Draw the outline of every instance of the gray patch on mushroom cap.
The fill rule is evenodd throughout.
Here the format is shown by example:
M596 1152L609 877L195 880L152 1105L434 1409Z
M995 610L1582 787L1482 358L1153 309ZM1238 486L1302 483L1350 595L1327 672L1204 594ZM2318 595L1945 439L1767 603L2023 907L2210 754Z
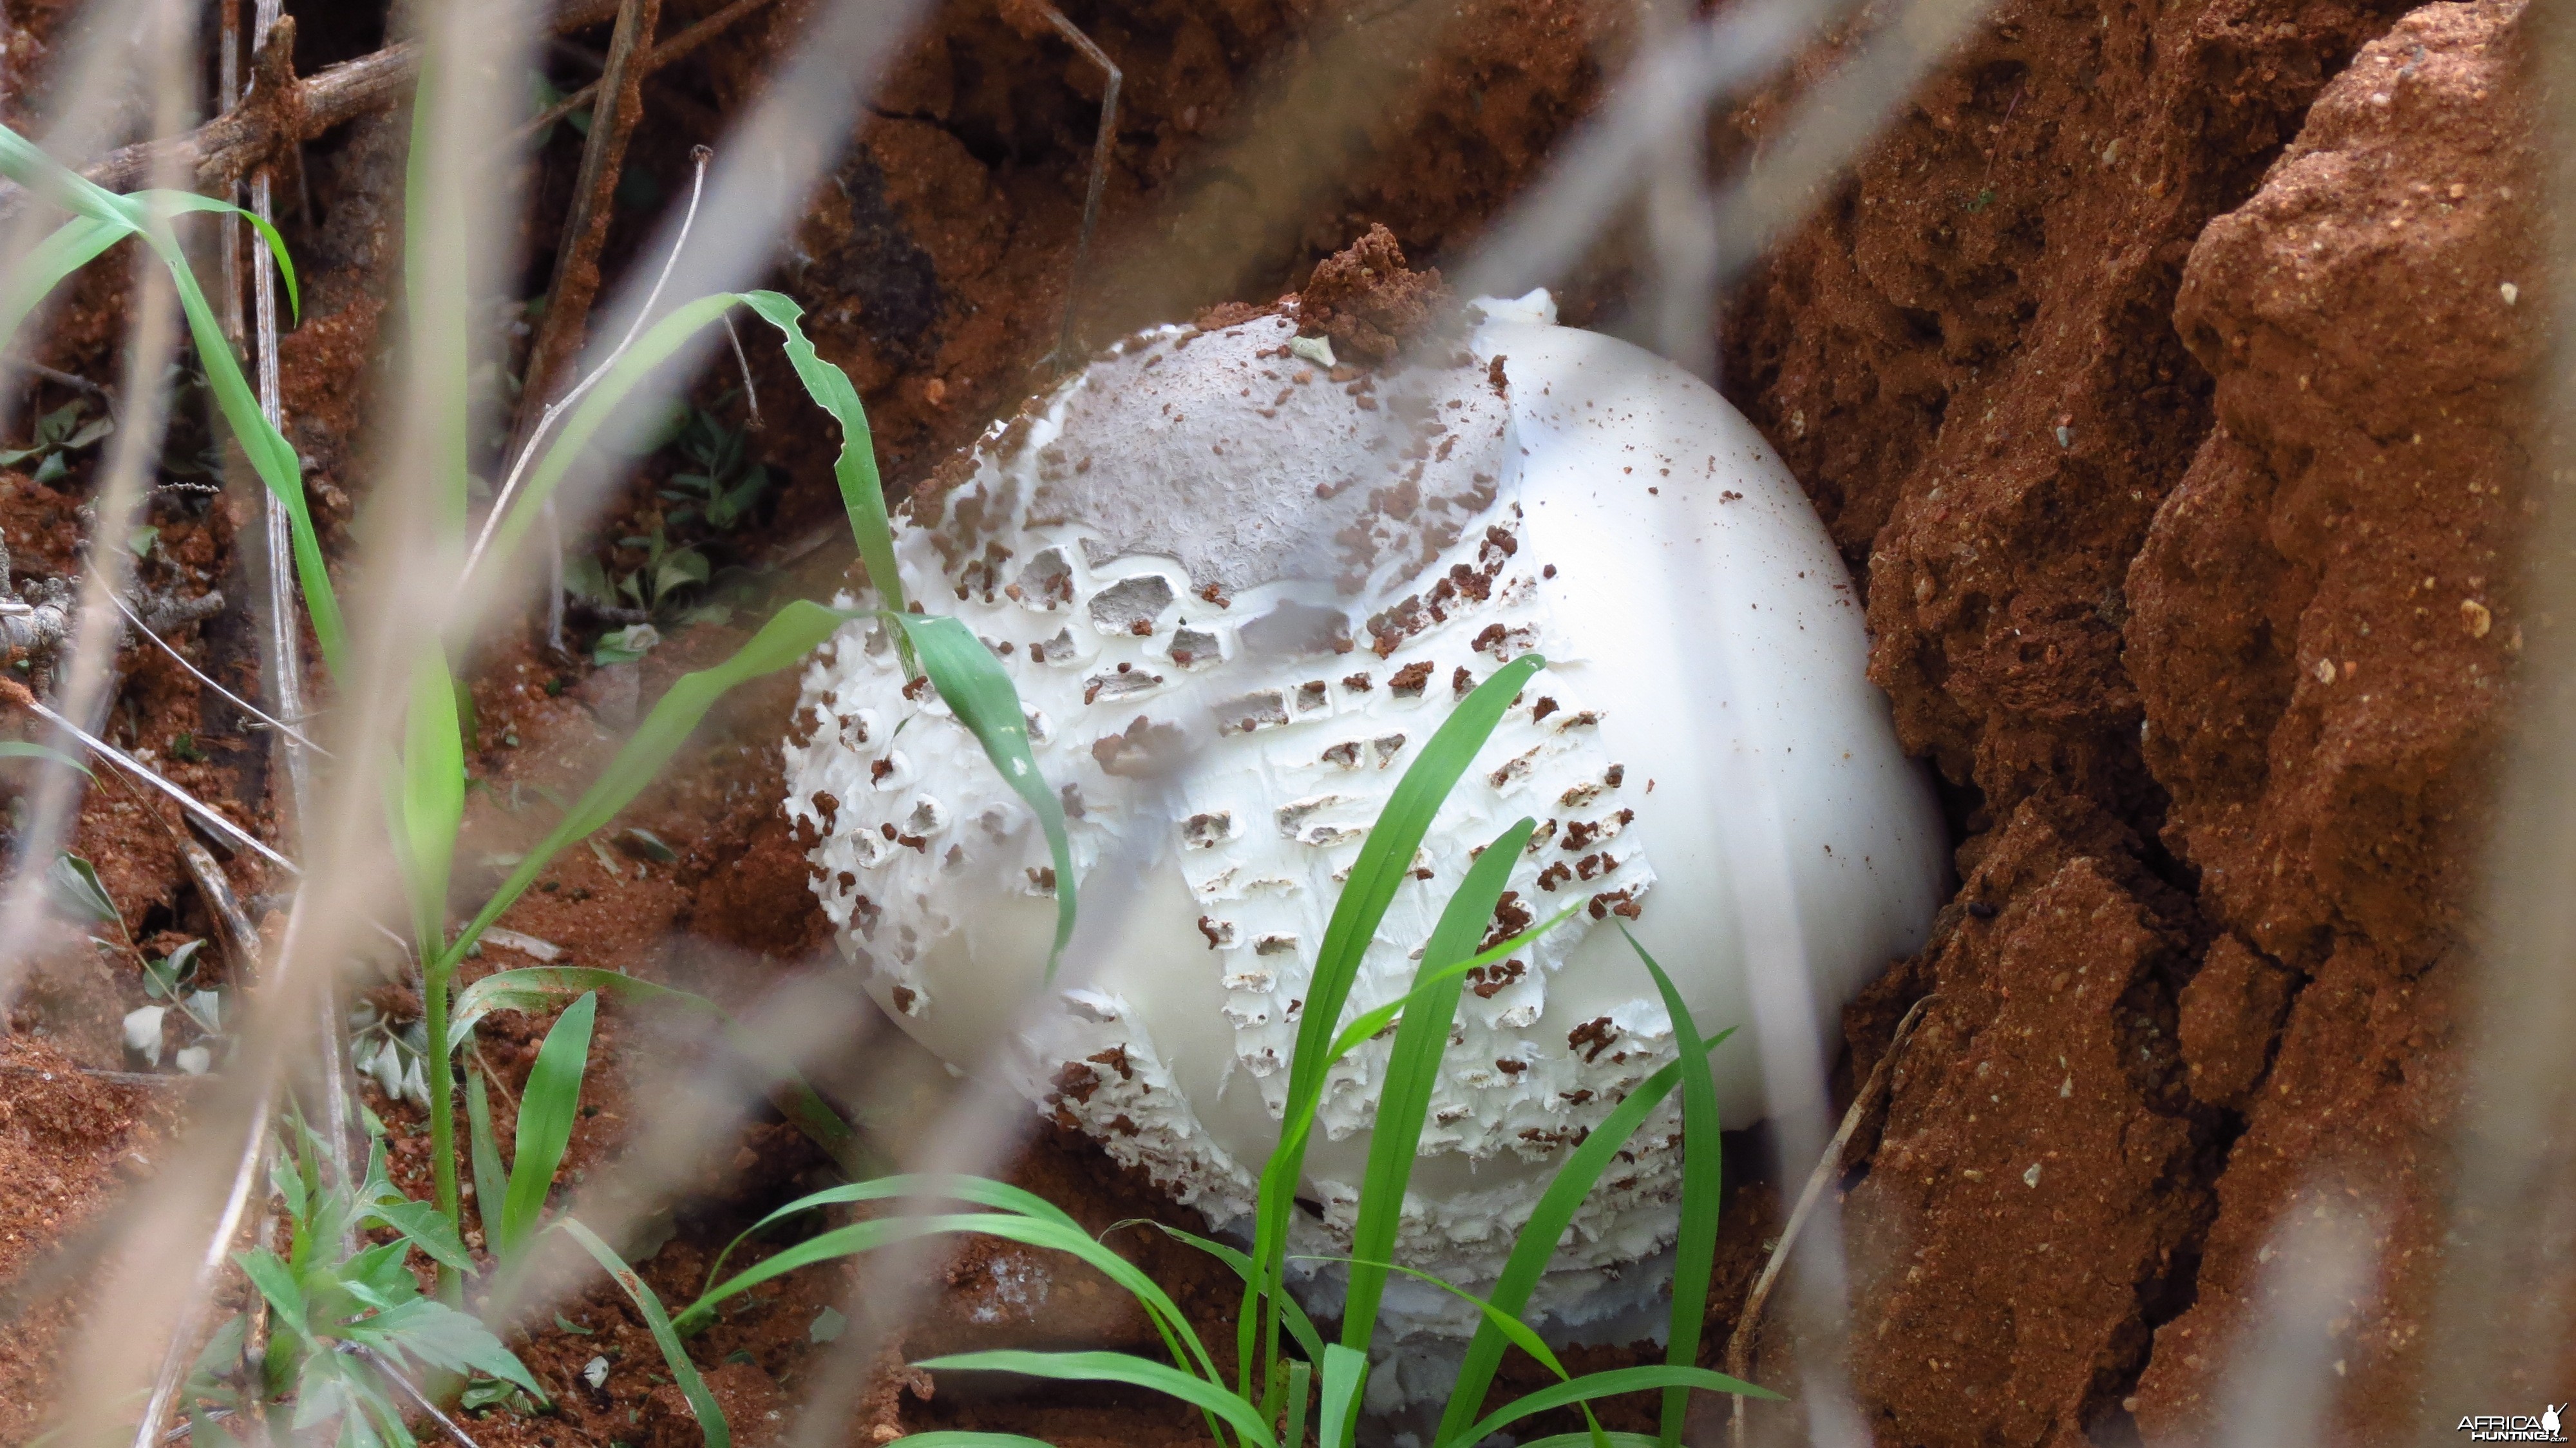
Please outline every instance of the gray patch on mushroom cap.
M1341 381L1302 358L1276 355L1294 333L1283 319L1266 316L1222 330L1155 339L1093 364L1071 385L1058 435L1040 449L1029 522L1080 524L1089 561L1143 554L1179 560L1194 587L1231 594L1283 579L1331 583L1348 593L1391 564L1391 582L1411 578L1493 502L1503 467L1504 402L1484 382L1444 365Z
M1121 581L1103 590L1092 599L1089 609L1095 625L1110 633L1147 632L1177 597L1168 580L1158 574L1147 574ZM1140 624L1146 626L1142 631L1135 627Z

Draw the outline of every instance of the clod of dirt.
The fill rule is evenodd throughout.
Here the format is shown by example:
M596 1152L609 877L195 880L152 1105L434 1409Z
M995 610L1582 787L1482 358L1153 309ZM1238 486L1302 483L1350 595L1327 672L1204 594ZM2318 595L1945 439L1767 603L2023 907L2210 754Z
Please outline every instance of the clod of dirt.
M2367 47L2321 96L2300 136L2247 204L2211 223L2187 263L2175 323L2216 381L2217 422L2130 568L2130 659L2147 715L2146 757L2173 794L2169 839L2201 868L2202 906L2288 979L2295 1000L2226 1171L2192 1309L2160 1331L2136 1410L2151 1439L2178 1440L2212 1432L2225 1346L2277 1301L2286 1211L2305 1192L2353 1187L2355 1209L2374 1215L2379 1286L2337 1341L2347 1378L2332 1430L2341 1442L2400 1442L2425 1420L2421 1352L2439 1242L2458 1063L2450 1026L2485 819L2486 766L2499 739L2523 623L2510 582L2527 517L2525 463L2539 448L2535 384L2558 292L2541 267L2541 159L2528 88L2524 6L2485 0L2424 7ZM2203 968L2221 976L2248 966L2235 946ZM2256 984L2244 1018L2279 1010Z
M1344 250L1318 263L1296 300L1295 311L1300 335L1330 338L1336 357L1371 364L1390 361L1399 349L1442 320L1450 303L1450 294L1437 269L1410 270L1396 237L1382 224L1373 224L1363 237Z
M2173 984L2189 963L2188 902L2130 862L2135 844L2117 824L2082 806L2050 808L2024 804L1964 888L1999 907L1991 919L1964 916L1928 955L1922 983L1940 995L1905 1048L1876 1161L1846 1207L1864 1308L1853 1320L1854 1385L1876 1409L1883 1442L1961 1443L1962 1402L1987 1422L1988 1441L2033 1444L2099 1416L2107 1377L2142 1359L2148 1342L2136 1305L2141 1288L2171 1273L2210 1211L2209 1193L2189 1168L2207 1133L2192 1111L2174 1038ZM1927 1368L1947 1386L1941 1397L1910 1390Z
M1853 1198L1856 1241L1902 1233L1903 1252L1871 1261L1860 1308L1858 1385L1884 1439L1945 1444L2069 1442L2139 1428L2151 1443L2202 1442L2241 1334L2259 1329L2278 1269L2265 1267L2291 1204L2349 1188L2378 1233L2378 1294L2354 1306L2331 1431L2340 1441L2395 1442L2414 1433L2445 1124L2458 1067L2448 1051L2461 913L2519 620L2509 582L2537 356L2534 195L2518 6L2436 4L2382 37L2385 8L2313 5L2290 22L2236 1L2111 17L2057 15L2011 5L1771 266L1741 310L1733 341L1749 403L1813 490L1846 550L1868 552L1875 675L1891 690L1907 740L1962 785L1964 905L1937 951L1904 967L1916 992L1996 977L1973 995L1997 1011L1970 1037L1939 1026L1910 1046L1874 1173ZM2153 1071L2089 1099L2082 1073L2024 1069L2017 1041L2112 1041ZM2037 1184L1995 1177L1996 1130L2081 1161L2082 1199L2045 1200L2065 1163L2033 1153ZM2093 911L2047 972L2003 979L2033 941ZM2126 971L2133 989L2066 1002L2076 971ZM2034 890L2068 891L2063 925L2030 913ZM2068 831L2068 821L2114 819L2132 832ZM2118 1124L2128 1150L2086 1152Z

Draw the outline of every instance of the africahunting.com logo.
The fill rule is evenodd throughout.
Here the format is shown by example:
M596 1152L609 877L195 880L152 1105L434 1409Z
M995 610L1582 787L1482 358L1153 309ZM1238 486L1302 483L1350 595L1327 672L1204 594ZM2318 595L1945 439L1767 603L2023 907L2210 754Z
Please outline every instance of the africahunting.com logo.
M2456 1431L2468 1434L2472 1442L2528 1442L2565 1443L2569 1441L2562 1428L2561 1411L2570 1405L2550 1405L2537 1415L2471 1415L2460 1418Z

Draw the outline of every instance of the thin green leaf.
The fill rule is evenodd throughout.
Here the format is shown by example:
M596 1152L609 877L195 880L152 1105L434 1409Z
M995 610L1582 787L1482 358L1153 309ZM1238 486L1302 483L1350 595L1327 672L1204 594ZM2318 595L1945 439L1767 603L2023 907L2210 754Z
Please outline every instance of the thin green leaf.
M150 191L120 198L72 172L17 132L0 126L0 173L75 215L145 239L169 270L218 408L262 480L288 511L298 576L319 642L334 672L342 672L345 629L303 495L300 464L293 449L264 416L167 220L171 214L203 211L248 216L232 204L177 191ZM299 300L292 262L274 226L252 220L278 259L292 302ZM98 241L99 231L56 233L61 249L48 254L48 265L61 263ZM10 315L11 332L25 313ZM13 292L11 306L18 306L21 293Z
M1281 1141L1264 1164L1257 1198L1254 1259L1263 1266L1265 1279L1257 1295L1273 1303L1284 1295L1284 1254L1289 1212L1303 1171L1305 1127L1321 1097L1336 1027L1366 951L1437 812L1527 679L1546 664L1541 655L1527 654L1498 670L1458 704L1406 771L1365 840L1332 913L1307 990L1292 1061ZM1256 1313L1249 1293L1238 1326L1238 1349L1247 1393L1256 1362L1254 1332L1258 1323L1276 1343L1278 1309Z
M722 1250L710 1268L705 1282L712 1288L729 1256L752 1236L789 1217L825 1207L875 1201L943 1197L1077 1227L1075 1220L1049 1201L1023 1189L981 1177L901 1174L821 1189L772 1211L741 1233Z
M1570 1433L1553 1435L1522 1443L1519 1448L1657 1448L1659 1441L1655 1435L1620 1431L1596 1433Z
M722 1411L696 1369L657 1296L609 1245L576 1219L565 1216L558 1225L572 1235L634 1301L702 1430L707 1448L731 1448L730 1427Z
M290 320L300 318L300 295L298 278L292 258L278 229L255 212L215 198L184 191L164 189L148 189L131 194L127 199L164 214L207 213L226 215L250 223L270 251L279 269L290 306Z
M1321 1399L1318 1429L1320 1448L1346 1448L1351 1443L1368 1366L1365 1350L1340 1343L1328 1345L1321 1366Z
M1722 1207L1722 1167L1720 1125L1714 1080L1706 1061L1706 1048L1686 1005L1668 975L1622 923L1621 932L1648 970L1664 1003L1676 1041L1683 1106L1683 1186L1666 1363L1692 1367L1696 1362ZM1678 1386L1666 1391L1660 1427L1662 1448L1677 1448L1687 1407L1688 1391Z
M1256 1282L1256 1272L1251 1258L1240 1250L1152 1219L1138 1218L1112 1224L1111 1231L1130 1226L1149 1226L1217 1258L1249 1286ZM1325 1344L1310 1318L1292 1295L1281 1299L1285 1328L1304 1352L1308 1365L1323 1360Z
M1410 991L1403 997L1353 1017L1334 1041L1327 1060L1337 1064L1360 1045L1373 1038L1455 980L1480 968L1501 962L1567 922L1584 908L1585 901L1576 900L1530 929L1477 954L1439 969L1419 972Z
M1016 1434L968 1430L936 1430L899 1437L884 1448L1053 1448L1043 1440Z
M1196 1367L1214 1384L1217 1371L1190 1323L1164 1289L1141 1270L1079 1229L1061 1222L1003 1212L880 1218L848 1224L792 1245L704 1293L679 1316L682 1331L693 1333L711 1319L717 1304L748 1289L808 1265L922 1237L957 1232L977 1233L1072 1255L1103 1274L1143 1304L1176 1363Z
M979 638L956 618L888 612L880 616L899 626L942 699L958 719L976 737L1001 778L1033 809L1046 835L1054 864L1057 924L1043 979L1051 985L1076 919L1076 878L1060 800L1037 769L1027 736L1026 717L1009 676Z
M374 1222L392 1228L434 1260L461 1273L471 1271L472 1263L454 1227L431 1202L412 1200L395 1193L363 1206L356 1214L358 1225Z
M463 817L466 780L455 684L441 645L434 639L423 646L413 668L403 751L400 808L403 848L402 861L411 900L416 938L424 958L437 958L444 943L448 883L456 839Z
M512 1259L537 1228L555 1174L574 1127L598 996L586 993L564 1011L546 1037L521 1096L513 1171L500 1221L496 1255Z
M1677 1059L1648 1076L1573 1151L1558 1170L1524 1224L1487 1300L1500 1311L1517 1316L1523 1311L1576 1214L1604 1172L1618 1158L1641 1125L1670 1094L1679 1080L1681 1064ZM1506 1347L1505 1337L1489 1322L1481 1323L1463 1358L1461 1372L1434 1439L1435 1448L1464 1448L1480 1440L1463 1435L1482 1405ZM1732 1034L1732 1028L1705 1043L1711 1049Z
M1287 1383L1287 1400L1281 1441L1285 1448L1302 1448L1313 1382L1313 1362L1293 1359L1285 1363Z
M488 1223L499 1216L507 1199L509 1175L500 1158L484 1078L479 1067L469 1067L467 1078L467 1103L470 1164L478 1208L487 1223L487 1242L498 1244Z
M907 608L892 543L890 518L874 456L871 430L857 391L843 369L819 357L801 329L801 308L793 300L771 290L742 294L741 301L781 333L782 346L809 396L842 424L842 447L835 461L836 478L864 565L885 609L902 615ZM1059 865L1060 881L1068 873Z
M706 998L610 970L583 967L541 966L497 972L471 983L456 996L448 1038L450 1052L462 1048L474 1025L488 1012L498 1009L548 1011L585 991L595 991L614 999L678 1009L702 1017L716 1026L743 1059L771 1070L776 1103L785 1116L853 1175L873 1175L881 1169L875 1154L793 1066L779 1059L715 1003Z
M456 170L453 149L443 145L439 110L445 87L421 83L413 94L406 162L402 260L410 358L428 384L412 389L431 419L420 429L431 457L426 461L445 538L462 535L470 508L469 435L471 332L468 310L455 301L473 294L470 249L444 230L454 213ZM553 378L528 378L531 390L552 386Z
M447 950L447 964L451 966L480 935L527 890L560 852L600 829L659 776L709 710L727 692L748 680L794 665L845 622L847 614L798 599L784 606L745 644L721 664L684 675L673 683L612 761L551 832L527 854Z
M1464 980L1463 974L1440 979L1422 1000L1406 1009L1385 1069L1350 1249L1353 1262L1341 1336L1343 1344L1363 1350L1373 1341L1377 1314L1401 1219L1403 1204ZM1474 860L1426 943L1417 982L1451 962L1475 956L1511 873L1536 826L1526 815L1496 836Z
M1357 1267L1375 1266L1383 1274L1390 1271L1416 1279L1450 1294L1476 1307L1485 1319L1510 1342L1562 1380L1569 1376L1557 1356L1524 1321L1495 1307L1491 1302L1428 1272L1384 1260L1365 1262L1353 1257L1315 1254L1300 1254L1291 1259L1301 1261L1336 1262Z
M1692 1389L1779 1401L1779 1395L1763 1388L1711 1370L1666 1364L1609 1370L1554 1384L1515 1400L1475 1424L1460 1441L1476 1444L1512 1423L1544 1410L1616 1395L1659 1388L1682 1392Z
M27 317L53 288L133 232L120 222L76 215L38 243L17 267L0 302L0 346L12 339Z
M1248 1442L1270 1448L1276 1443L1269 1426L1249 1403L1220 1387L1163 1364L1124 1353L1093 1351L1051 1353L1020 1350L997 1350L949 1355L913 1364L931 1371L1000 1371L1057 1380L1113 1383L1150 1389L1180 1399L1224 1419Z
M325 661L335 676L347 675L345 626L304 495L301 462L293 447L266 418L185 255L165 225L153 225L144 234L170 272L218 410L266 487L287 511L299 585Z

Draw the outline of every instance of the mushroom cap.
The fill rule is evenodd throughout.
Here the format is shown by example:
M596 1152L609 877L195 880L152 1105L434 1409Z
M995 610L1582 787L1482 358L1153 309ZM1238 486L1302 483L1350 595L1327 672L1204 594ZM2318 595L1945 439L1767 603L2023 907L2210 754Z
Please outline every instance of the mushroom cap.
M1621 925L1672 974L1702 1031L1745 1028L1711 1055L1730 1128L1766 1114L1765 1072L1819 1081L1844 1002L1888 962L1921 946L1946 880L1944 831L1926 778L1899 750L1886 701L1866 680L1862 616L1845 568L1797 484L1750 425L1705 384L1628 343L1558 325L1538 292L1516 303L1482 301L1450 354L1383 375L1323 367L1295 350L1287 317L1140 333L981 441L897 528L906 585L994 645L1022 695L1038 766L1067 802L1083 915L1064 979L1041 984L1055 910L1044 836L933 693L912 700L882 628L852 624L803 681L815 729L787 750L790 814L814 827L818 893L875 994L908 1032L957 1066L1003 1065L1040 1106L1221 1223L1248 1217L1261 1164L1276 1139L1298 1011L1341 880L1398 777L1469 686L1527 650L1547 658L1444 806L1361 965L1350 1014L1404 995L1433 924L1478 847L1524 813L1540 820L1492 938L1581 900L1570 922L1467 984L1420 1146L1398 1248L1404 1261L1462 1284L1489 1283L1566 1150L1674 1052L1669 1020ZM1535 1306L1569 1321L1650 1302L1656 1285L1622 1269L1670 1244L1680 1175L1674 1106L1637 1133L1635 1163L1593 1193ZM1374 1041L1334 1070L1308 1153L1299 1228L1315 1251L1349 1239L1387 1045ZM1399 1279L1382 1309L1388 1329L1473 1330L1473 1309Z

